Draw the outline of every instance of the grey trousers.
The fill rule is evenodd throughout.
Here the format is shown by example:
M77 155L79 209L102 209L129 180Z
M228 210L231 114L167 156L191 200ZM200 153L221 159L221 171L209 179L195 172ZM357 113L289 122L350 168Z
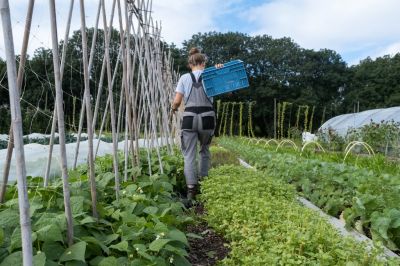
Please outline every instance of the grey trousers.
M211 163L211 155L209 149L214 130L204 130L200 131L188 130L182 130L181 135L181 145L182 151L184 158L184 173L186 180L186 185L198 185L198 178L208 176L208 171L210 167ZM197 168L196 156L197 154L197 143L199 140L200 146L199 171Z

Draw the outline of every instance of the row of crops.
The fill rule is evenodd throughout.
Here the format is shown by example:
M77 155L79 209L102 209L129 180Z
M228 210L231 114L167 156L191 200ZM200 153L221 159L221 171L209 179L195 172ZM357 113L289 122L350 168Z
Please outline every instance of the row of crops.
M271 178L292 184L299 193L331 215L344 218L348 227L354 227L374 240L379 241L392 250L399 250L400 244L400 210L399 206L400 198L400 169L397 164L387 163L383 157L359 158L354 156L343 162L343 155L333 154L314 154L309 152L301 155L296 151L286 151L276 152L276 148L266 147L262 144L250 143L241 139L224 138L219 140L220 145L234 152L260 170L266 171Z
M122 183L119 201L115 199L113 164L112 155L96 159L97 207L99 218L93 218L91 211L91 200L87 166L81 166L76 170L70 171L71 203L74 222L74 244L68 248L66 236L67 229L64 211L64 205L61 180L55 182L46 188L42 188L43 178L29 178L29 187L30 213L32 224L32 234L34 257L34 265L40 266L63 265L189 265L187 259L188 237L182 230L192 219L185 211L183 206L175 196L182 179L183 166L181 157L168 155L166 151L163 152L164 173L161 174L155 161L151 162L153 175L149 177L147 155L144 151L141 155L141 168L133 168L129 170L131 174L136 176L136 180ZM7 191L6 202L0 205L0 265L22 265L21 234L19 219L17 188L13 184ZM124 165L122 154L119 163Z
M396 251L399 245L397 230L400 220L400 212L396 207L399 170L394 164L386 166L381 156L368 164L369 158L348 157L345 164L339 155L320 154L304 151L301 156L299 152L288 149L280 149L238 138L221 138L216 141L221 147L213 147L213 169L201 185L202 193L199 198L206 210L205 221L227 239L231 253L219 263L228 265L399 265L396 259L383 259L381 246L370 247L348 238L344 238L323 218L299 203L296 199L299 193L333 216L344 216L348 226L356 226L367 235ZM70 171L71 203L74 222L74 245L68 246L61 181L55 181L47 188L42 187L43 178L29 178L34 265L190 265L188 260L190 248L188 239L199 239L200 237L186 232L187 225L198 220L181 203L180 194L184 186L182 158L178 150L170 156L166 149L161 151L164 173L160 171L155 151L148 162L147 152L142 150L140 156L141 166L128 169L129 174L137 179L121 183L120 199L115 199L113 156L98 157L96 161L97 207L99 218L93 218L87 165L82 166ZM11 265L21 265L21 233L19 225L18 198L16 186L11 185L7 191L5 204L0 205L0 266ZM236 157L241 157L256 166L257 170L247 169L237 165ZM124 165L124 155L120 154L119 164Z
M225 265L377 265L398 264L395 260L385 261L379 255L380 249L368 250L365 246L349 238L343 238L326 220L297 202L295 189L287 183L270 176L268 172L253 170L231 165L217 168L212 171L209 178L202 183L202 195L208 214L206 219L210 224L225 235L231 244L231 252L228 258L221 262Z

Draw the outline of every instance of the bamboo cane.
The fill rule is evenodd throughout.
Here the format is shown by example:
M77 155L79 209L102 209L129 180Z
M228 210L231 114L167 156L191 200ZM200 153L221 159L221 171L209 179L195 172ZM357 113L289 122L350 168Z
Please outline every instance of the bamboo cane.
M81 108L79 124L77 138L77 142L75 148L75 154L74 158L73 169L76 169L78 156L79 154L80 142L82 130L83 128L84 116L86 109L86 102L85 100L88 96L90 100L90 95L86 95L87 90L84 91L84 92L82 104ZM90 53L89 62L87 70L89 74L92 68L92 67L94 55L94 51L95 45L97 38L97 32L99 20L101 4L101 1L99 0L99 3L96 17L96 21L93 38L92 39L92 43ZM85 37L86 35L86 24L85 26ZM86 43L86 51L87 49L87 41Z
M97 196L95 180L94 158L93 145L93 137L92 118L92 114L90 98L89 77L88 54L86 26L85 11L84 0L80 0L81 27L82 43L83 63L84 75L85 99L87 123L88 145L88 158L89 172L89 176L91 191L92 207L92 211L93 217L98 218L97 207Z
M59 140L61 160L61 165L63 185L64 202L66 221L67 219L67 239L69 247L73 244L73 224L72 213L70 203L70 195L68 179L67 158L66 154L65 137L65 126L64 119L63 100L63 96L61 80L60 65L58 54L58 43L57 26L55 4L54 0L49 0L50 16L52 38L53 54L53 59L55 82L57 111L58 117Z
M107 72L108 88L109 96L108 98L110 103L111 119L112 136L113 144L113 160L114 166L115 182L115 186L116 198L119 199L120 181L119 181L118 158L118 143L116 133L116 123L114 102L112 86L111 62L110 61L109 51L110 35L105 31L105 58L107 66ZM104 25L105 29L107 28L106 15L104 4L104 0L101 0L103 8L102 9ZM110 33L112 28L110 27Z
M17 91L20 96L20 88L22 87L22 83L23 79L26 60L27 47L28 47L30 31L31 27L32 17L34 6L34 0L30 0L27 13L22 46L21 51L20 62L18 71L17 82ZM5 195L7 187L10 168L14 144L13 127L11 124L9 131L9 137L7 149L7 153L5 163L3 175L3 181L1 185L0 194L0 203L3 203L5 199Z
M44 186L45 188L48 184L50 172L54 142L55 133L56 129L57 115L57 108L55 105L54 109L52 123L51 133L49 147L49 154L47 162L45 175L44 182ZM64 69L66 57L66 53L68 48L68 39L70 28L74 4L74 0L71 0L70 5L68 18L67 22L66 31L64 37L62 56L60 70L60 81L62 85Z
M8 0L0 0L0 12L2 21L4 41L6 53L7 69L9 91L10 105L14 138L16 165L19 209L20 215L21 239L22 243L23 263L24 266L32 266L32 245L31 230L30 211L27 187L25 161L21 113L19 97L20 94L18 89L17 80L15 56L11 20Z

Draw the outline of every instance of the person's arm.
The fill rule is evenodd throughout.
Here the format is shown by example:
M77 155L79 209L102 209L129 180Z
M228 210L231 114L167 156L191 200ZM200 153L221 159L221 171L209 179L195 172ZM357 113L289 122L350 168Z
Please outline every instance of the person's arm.
M172 104L172 109L173 111L177 111L177 110L181 104L182 100L184 95L182 94L183 93L177 92L176 93L174 100Z

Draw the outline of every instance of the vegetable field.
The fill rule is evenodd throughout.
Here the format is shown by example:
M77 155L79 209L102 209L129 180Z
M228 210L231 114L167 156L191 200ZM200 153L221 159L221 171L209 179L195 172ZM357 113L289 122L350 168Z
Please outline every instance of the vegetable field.
M381 242L392 250L399 250L399 218L400 210L398 206L399 199L400 169L396 164L386 163L385 159L381 157L363 158L359 160L355 157L345 162L336 154L331 155L327 154L316 155L311 153L301 155L293 150L276 152L276 147L267 147L263 144L250 144L242 139L232 139L224 138L218 142L224 147L235 152L239 156L256 166L260 170L267 171L269 176L293 185L300 195L304 196L327 213L333 216L344 218L348 227L353 227L375 240Z
M28 47L30 37L38 38L31 29L37 34L41 27L32 24L36 8L44 5L42 1L28 0L21 52L16 55L9 0L0 0L0 12L6 61L0 60L0 87L10 101L0 106L6 116L0 122L7 127L0 136L0 266L57 266L121 266L258 265L399 265L400 241L400 169L397 161L390 161L384 156L397 151L391 145L398 142L398 137L388 138L385 146L376 138L384 132L399 132L395 125L365 127L363 132L353 132L352 143L344 154L338 153L344 140L340 139L330 153L314 140L299 150L293 140L254 139L260 130L252 115L265 116L256 107L267 103L256 102L249 92L240 102L232 94L229 102L215 100L217 125L214 133L218 136L211 145L212 161L210 175L200 181L200 194L193 203L188 201L180 143L183 110L170 110L179 74L173 62L179 48L167 45L161 36L161 23L153 20L152 0L69 1L69 10L62 10L55 0L49 0L46 6L51 47L41 47L29 60ZM297 142L302 129L312 131L315 106L298 105L295 130L290 123L292 103L284 102L277 105L278 120L276 137L295 136ZM341 220L348 230L355 230L373 241L361 242L354 238L344 237L321 212L309 208L298 199L306 198L326 213ZM352 149L362 143L370 155L353 155ZM71 22L76 14L79 18L78 29L71 34ZM372 146L380 148L380 154L376 155L370 146L360 141L374 139ZM252 169L241 166L239 158L252 165ZM255 45L252 49L254 60L260 60ZM277 80L283 86L294 82ZM257 67L247 62L248 71ZM29 91L30 85L35 86L35 92ZM89 16L94 6L95 16ZM87 25L91 18L94 25ZM291 74L300 72L289 69ZM62 28L63 40L59 39Z

